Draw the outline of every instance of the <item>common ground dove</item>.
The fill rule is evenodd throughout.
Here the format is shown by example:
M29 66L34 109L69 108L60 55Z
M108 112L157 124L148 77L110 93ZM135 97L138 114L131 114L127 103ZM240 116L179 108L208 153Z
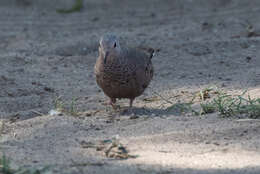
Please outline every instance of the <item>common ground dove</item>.
M114 109L116 107L116 99L126 98L130 100L130 109L132 105L135 98L141 95L148 86L153 76L153 66L151 60L154 54L154 49L150 48L130 48L120 45L118 38L115 35L109 34L102 36L99 43L99 56L97 59L94 69L96 77L96 81L98 85L103 91L110 99L109 105L110 103Z

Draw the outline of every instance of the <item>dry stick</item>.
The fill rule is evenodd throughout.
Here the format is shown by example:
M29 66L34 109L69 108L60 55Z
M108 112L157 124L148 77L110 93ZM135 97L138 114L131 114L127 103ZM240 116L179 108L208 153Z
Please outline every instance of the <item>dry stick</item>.
M40 115L40 116L44 116L44 114L35 110L32 110L32 112Z
M2 134L5 126L5 122L4 121L0 121L0 137Z
M174 103L164 97L158 93L154 90L153 89L152 87L149 87L155 95L159 96L160 98L167 102L167 103L174 104Z
M235 121L240 122L244 122L249 121L253 121L256 122L254 121L260 122L260 120L258 119L254 119L246 118L244 119L239 119Z

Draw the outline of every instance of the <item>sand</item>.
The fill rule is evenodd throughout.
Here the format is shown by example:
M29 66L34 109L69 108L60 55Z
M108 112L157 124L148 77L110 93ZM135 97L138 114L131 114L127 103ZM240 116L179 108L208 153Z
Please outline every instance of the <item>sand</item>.
M214 86L231 94L236 94L248 90L252 97L260 97L260 38L256 35L248 37L247 27L252 25L256 32L260 27L260 2L256 0L247 1L239 0L220 0L216 1L198 0L133 0L129 1L109 0L84 0L84 8L79 12L64 14L57 13L55 9L71 7L73 0L38 1L34 0L10 0L0 2L0 115L2 126L1 150L11 159L13 167L38 168L51 165L50 173L151 173L169 173L206 174L239 173L243 174L260 173L260 120L242 119L238 116L223 118L216 113L199 116L188 113L181 113L175 110L170 111L164 110L170 105L160 95L174 103L190 101L196 92L207 87ZM145 45L161 50L154 58L155 76L150 86L143 95L135 100L133 110L127 110L128 100L121 100L117 103L124 109L119 111L113 111L111 107L103 105L108 99L96 85L93 69L97 56L98 39L106 32L116 33L121 37L121 42L130 46ZM82 142L96 142L116 137L128 149L130 154L138 157L121 160L106 157L102 151L98 151L94 148L82 148ZM82 113L74 117L70 112L56 115L47 114L54 108L58 97L67 109L74 105L73 111ZM200 106L198 102L193 107Z

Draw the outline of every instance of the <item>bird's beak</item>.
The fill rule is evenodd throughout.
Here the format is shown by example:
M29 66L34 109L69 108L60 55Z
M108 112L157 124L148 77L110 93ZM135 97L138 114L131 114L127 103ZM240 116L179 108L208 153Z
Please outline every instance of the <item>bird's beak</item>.
M107 50L105 53L104 60L104 64L106 64L107 58L107 57L109 53Z

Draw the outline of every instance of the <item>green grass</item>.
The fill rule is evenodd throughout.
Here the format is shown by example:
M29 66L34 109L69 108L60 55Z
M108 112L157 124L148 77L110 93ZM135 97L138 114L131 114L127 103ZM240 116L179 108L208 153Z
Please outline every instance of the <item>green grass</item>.
M10 164L10 160L5 157L7 156L3 155L2 159L0 159L0 173L7 174L12 174L15 172L12 168L11 170Z
M78 111L76 104L76 98L73 98L70 104L69 109L69 113L74 116L77 116L79 112Z
M77 116L79 112L76 104L76 98L74 98L70 101L72 102L67 102L63 101L61 97L60 96L56 98L55 97L54 104L54 109L56 109L58 111L69 114L75 116Z
M201 108L201 111L200 115L203 114L213 113L216 112L216 108L214 104L207 102L209 103L202 103L200 104Z
M247 115L251 118L260 118L260 98L256 99L251 99L251 98L249 95L247 99L243 98L240 99L242 100L246 103L245 105L241 105L239 109L239 112L242 114L249 114Z
M54 99L54 107L57 111L58 110L62 112L65 108L65 104L61 98L60 96Z
M59 13L68 13L79 12L83 7L83 0L75 0L75 2L73 6L69 9L57 9L56 12Z
M200 113L204 114L216 112L219 112L220 115L224 117L228 117L233 116L244 114L249 117L252 118L260 118L260 98L256 99L252 99L249 95L247 97L243 97L246 93L246 91L241 94L236 96L233 96L223 92L219 92L218 94L212 101L204 103L201 103L202 112Z
M0 160L0 173L3 174L43 174L49 171L49 167L44 167L41 169L37 169L29 168L31 169L21 167L17 169L12 168L10 164L11 164L10 159L8 159L4 154Z
M168 111L180 113L187 113L191 112L195 115L201 115L218 112L220 116L224 117L239 116L243 115L250 118L260 118L260 98L256 99L252 99L250 96L244 97L247 92L245 90L242 94L234 96L220 90L216 86L212 86L201 90L193 95L192 99L188 102L179 102L175 103L156 92L151 88L153 93L157 96L162 100L171 105L165 109ZM195 108L194 110L192 105L197 103L195 102L199 102L201 110L196 112ZM199 97L199 101L195 99Z

